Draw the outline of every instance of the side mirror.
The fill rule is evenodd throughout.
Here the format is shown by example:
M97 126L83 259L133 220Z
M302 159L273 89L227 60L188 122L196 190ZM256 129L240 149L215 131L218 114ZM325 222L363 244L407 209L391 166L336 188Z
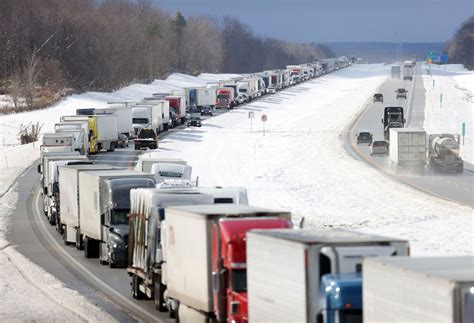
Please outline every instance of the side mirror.
M381 119L381 123L383 124L383 119Z
M212 284L213 290L214 292L218 292L220 289L220 284L219 273L214 271L212 273Z
M48 188L46 187L43 188L43 193L44 195L48 195Z

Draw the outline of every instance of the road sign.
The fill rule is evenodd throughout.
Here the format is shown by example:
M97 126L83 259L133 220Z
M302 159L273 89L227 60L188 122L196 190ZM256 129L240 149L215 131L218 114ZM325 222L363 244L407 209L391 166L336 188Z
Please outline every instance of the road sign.
M249 119L253 119L254 117L254 112L248 112L248 117Z
M463 121L462 126L462 132L463 144L464 146L464 142L466 127L466 125Z
M268 121L267 120L267 115L265 114L264 113L261 117L261 121L264 122Z

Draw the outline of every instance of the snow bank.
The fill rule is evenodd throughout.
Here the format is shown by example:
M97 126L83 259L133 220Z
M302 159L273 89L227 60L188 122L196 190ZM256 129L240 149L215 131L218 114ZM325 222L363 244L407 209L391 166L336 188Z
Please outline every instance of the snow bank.
M474 254L472 239L467 239L474 229L471 208L443 201L394 181L372 168L348 155L340 142L345 128L362 109L366 101L388 75L388 68L381 65L357 65L277 93L204 122L202 128L189 128L169 136L159 143L165 157L176 157L186 159L193 168L193 173L200 177L200 185L219 185L242 186L248 189L251 204L293 211L296 221L304 215L306 226L326 227L344 227L408 239L412 241L414 255L439 254L449 254L453 249L458 254ZM268 116L266 135L262 135L262 123L260 119L264 113ZM247 112L254 112L253 127L254 132L250 134L250 122Z
M428 65L423 65L423 80L426 91L425 116L424 128L429 133L444 133L461 134L462 130L462 122L466 123L465 143L461 147L461 155L464 160L474 164L473 145L473 132L474 73L462 69L460 65L445 65L441 66L431 65L431 76L427 71ZM442 94L442 102L439 101Z

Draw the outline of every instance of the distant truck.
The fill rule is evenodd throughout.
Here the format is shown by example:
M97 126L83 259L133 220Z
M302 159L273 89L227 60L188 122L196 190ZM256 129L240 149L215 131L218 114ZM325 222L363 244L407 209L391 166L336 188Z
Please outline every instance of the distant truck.
M41 140L40 152L42 156L44 153L61 152L70 152L74 151L74 134L67 132L61 132L57 133L45 133L41 135Z
M403 66L403 80L408 80L412 81L414 72L413 69L413 65L412 61L404 61Z
M132 120L133 134L135 138L141 129L146 128L153 129L157 134L163 131L168 130L169 126L170 114L169 101L163 100L148 100L135 104L132 109Z
M397 167L408 168L421 168L425 167L426 161L426 132L423 130L408 128L390 128L390 134L389 157L391 163Z
M210 320L234 322L245 322L247 318L247 301L246 274L247 270L245 234L251 229L288 228L292 226L289 212L275 211L242 205L216 204L174 207L166 209L166 227L165 252L166 256L165 269L167 276L167 290L165 298L168 308L172 311L177 311L178 318L184 322L206 322ZM194 264L191 266L183 266L184 263Z
M406 256L409 252L408 241L341 230L325 230L307 229L299 230L281 229L279 230L254 230L247 233L247 273L249 321L257 323L264 322L328 322L362 322L362 262L364 258L387 256Z
M89 130L88 134L89 140L89 154L95 154L103 150L113 152L118 145L118 139L117 116L113 115L73 115L71 116L61 116L60 120L61 122L70 121L87 121Z
M387 141L390 140L390 128L403 128L407 120L404 117L404 111L403 107L384 107L384 116L381 120L382 125L383 123L384 131L384 137Z
M461 323L474 322L474 257L394 257L392 258L366 258L363 263L363 289L364 323L393 322L444 322Z
M176 116L180 123L180 124L184 124L186 119L186 98L183 96L166 96L164 99L169 102L169 107L174 109Z
M152 166L157 163L165 163L178 164L187 165L187 162L181 159L177 158L167 158L159 157L163 154L159 152L146 152L139 156L137 162L135 166L135 170L140 171L147 173L151 173Z
M460 152L460 136L451 134L431 134L428 138L428 166L431 171L445 172L453 171L459 173L463 173L463 161L459 154Z
M74 137L72 145L73 150L79 152L84 155L88 153L89 149L88 132L88 126L87 122L83 121L84 122L64 122L56 123L54 127L55 133L71 133Z
M132 107L134 104L134 102L108 102L107 108L101 108L103 109L95 108L95 115L115 115L117 118L117 124L118 138L121 133L122 134L129 138L132 130Z
M65 244L74 244L78 250L83 250L83 240L80 233L79 212L80 207L79 190L79 173L89 171L107 170L120 169L110 165L87 164L89 165L80 164L78 165L70 165L59 167L59 188L61 216L60 217L60 224L63 234L63 239Z
M152 175L130 170L103 170L97 171L80 172L79 177L79 229L84 241L84 254L86 258L99 258L100 264L108 264L112 267L119 266L126 266L127 262L128 230L128 216L130 205L130 190L134 188L152 188L156 186Z
M216 103L217 100L216 89L215 87L205 87L201 88L197 88L196 91L196 95L197 99L196 101L196 105L199 109L205 106L209 106L214 107Z
M225 87L223 88L218 88L216 91L216 99L215 106L216 108L227 109L232 109L234 106L234 102L235 96L234 89L230 87Z
M391 68L391 78L396 79L400 79L401 77L401 70L400 65L392 65Z

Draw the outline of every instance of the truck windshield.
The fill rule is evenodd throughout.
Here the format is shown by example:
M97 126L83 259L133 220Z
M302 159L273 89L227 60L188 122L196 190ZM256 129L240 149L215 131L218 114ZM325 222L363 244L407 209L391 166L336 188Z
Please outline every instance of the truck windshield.
M111 213L111 225L127 224L129 223L128 219L128 215L129 211L126 209L114 209Z
M232 287L233 291L238 292L246 292L247 290L247 279L246 270L233 270L232 273Z
M401 122L402 120L402 118L401 114L397 113L390 113L389 116L390 121Z
M344 310L340 312L340 318L339 322L342 323L361 323L363 322L362 317L362 310Z
M133 118L132 121L133 124L148 124L149 122L148 123L148 118Z
M218 96L217 94L217 99L227 99L228 97L228 95L226 94L219 94Z

